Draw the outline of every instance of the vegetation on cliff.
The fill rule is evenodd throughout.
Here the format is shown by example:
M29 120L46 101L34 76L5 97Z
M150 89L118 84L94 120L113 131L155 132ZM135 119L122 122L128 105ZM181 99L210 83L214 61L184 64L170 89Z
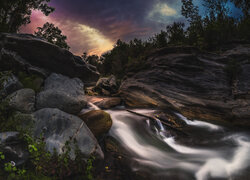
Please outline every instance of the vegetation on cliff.
M145 41L138 39L134 39L127 43L120 40L119 39L112 50L104 54L99 58L93 55L91 56L85 57L86 61L98 67L98 70L104 75L115 74L119 79L131 71L138 71L145 65L144 61L146 56L156 49L172 46L181 46L185 45L194 46L200 49L210 51L218 51L223 45L236 40L249 41L250 37L250 5L249 1L239 0L217 0L213 1L209 0L204 0L203 6L206 10L206 14L200 15L198 7L194 5L192 0L182 0L182 15L186 18L188 23L186 25L181 22L175 22L171 25L167 25L166 30L163 30L159 33ZM233 3L235 7L239 8L242 13L240 17L233 17L230 10L228 3Z

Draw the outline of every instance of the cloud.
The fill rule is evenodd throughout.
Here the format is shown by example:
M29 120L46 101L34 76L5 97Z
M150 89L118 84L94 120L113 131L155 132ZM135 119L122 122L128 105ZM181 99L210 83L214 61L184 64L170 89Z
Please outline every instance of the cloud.
M155 5L153 9L149 14L150 17L154 16L155 14L159 13L163 16L172 16L177 14L177 11L174 9L168 6L167 4L163 3L159 3L155 4Z
M70 50L75 54L79 55L83 55L81 54L86 51L90 54L94 54L101 55L102 53L107 51L113 48L114 41L105 36L98 30L90 27L86 25L75 22L68 19L64 19L64 20L53 17L48 17L44 15L39 11L33 11L32 14L31 19L32 23L21 28L21 32L26 33L31 33L33 34L37 27L41 27L44 23L49 22L55 24L55 26L57 26L62 30L62 34L65 34L67 37L67 42L71 48Z
M90 53L99 53L104 52L113 47L112 45L119 39L128 41L134 38L139 38L146 39L166 27L166 25L171 23L176 20L183 20L180 16L180 4L181 0L104 0L71 0L73 1L65 0L51 0L50 5L56 8L56 11L52 13L49 17L45 17L45 16L36 12L32 16L32 23L22 29L22 32L26 32L33 33L36 27L41 26L48 21L53 23L61 29L68 38L68 43L71 47L71 52L78 54L87 51Z

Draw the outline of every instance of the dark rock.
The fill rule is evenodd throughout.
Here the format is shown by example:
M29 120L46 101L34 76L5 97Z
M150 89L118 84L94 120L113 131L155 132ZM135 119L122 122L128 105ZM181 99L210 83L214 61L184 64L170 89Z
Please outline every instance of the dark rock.
M32 113L35 109L35 94L34 90L30 89L22 89L13 93L6 98L7 101L10 108L23 113Z
M116 77L113 75L109 76L111 77L101 78L99 79L96 84L95 90L101 94L102 95L104 95L109 96L109 95L117 93L118 87Z
M4 154L5 158L3 161L6 163L8 163L12 161L14 162L16 166L24 164L28 159L28 155L29 155L26 149L25 144L24 142L20 140L18 132L2 132L4 133L0 133L0 152L2 152Z
M112 120L109 114L104 111L100 110L94 110L89 112L88 112L84 114L80 115L80 117L86 124L95 136L98 138L102 136L108 132L112 125Z
M96 155L96 157L102 159L103 157L103 153L97 141L94 136L85 124L81 119L73 115L68 114L57 109L45 108L47 109L42 109L38 111L33 114L35 119L34 132L35 137L39 137L42 133L45 139L46 145L47 150L53 153L54 149L60 154L63 153L64 147L67 140L72 149L70 153L72 159L76 158L74 152L75 149L74 140L76 140L76 144L83 155L86 159L92 155Z
M2 99L6 97L10 94L22 88L23 86L13 74L8 72L1 72L0 81L0 99Z
M40 92L37 97L37 101L36 105L37 109L48 108L57 108L65 112L71 113L72 114L76 114L80 112L85 106L86 108L86 102L84 96L84 85L80 79L76 78L71 79L65 76L58 74L53 73L52 75L51 75L45 80L44 91Z
M145 67L144 71L134 72L132 76L126 79L122 82L119 93L127 105L133 107L155 107L163 109L170 109L181 112L185 116L191 119L197 119L209 121L214 121L223 123L228 122L232 124L250 126L250 105L250 100L249 96L250 92L249 74L250 68L249 69L250 45L238 46L233 49L225 51L220 54L215 54L200 52L190 47L184 47L166 48L156 51L146 58L145 63ZM225 70L232 59L235 60L241 66L241 72L238 73L236 79L231 79L231 75Z
M99 74L91 68L79 57L74 55L69 51L49 43L43 40L32 35L24 34L14 34L0 33L0 63L1 65L0 70L4 70L25 71L30 73L34 72L44 76L46 76L52 72L59 73L71 77L77 77L81 79L84 83L96 82L99 78Z

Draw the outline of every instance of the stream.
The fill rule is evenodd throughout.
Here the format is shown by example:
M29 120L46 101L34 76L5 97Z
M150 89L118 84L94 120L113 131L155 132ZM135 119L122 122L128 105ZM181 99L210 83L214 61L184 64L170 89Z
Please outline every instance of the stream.
M109 135L115 139L130 158L130 166L133 171L143 174L149 179L195 179L199 180L214 179L247 179L247 172L250 166L250 133L242 131L231 130L225 127L220 126L197 120L192 121L179 114L175 113L180 119L184 121L187 125L190 136L178 138L170 133L167 127L164 127L160 121L153 122L146 118L130 113L123 109L106 110L111 115L113 122ZM143 114L152 114L154 110L138 109L133 111Z

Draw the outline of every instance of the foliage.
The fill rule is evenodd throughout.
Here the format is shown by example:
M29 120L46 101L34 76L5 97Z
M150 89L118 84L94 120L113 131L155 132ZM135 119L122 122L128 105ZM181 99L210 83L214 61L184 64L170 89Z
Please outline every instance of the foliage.
M51 1L49 0L1 0L0 3L0 32L17 32L22 25L25 25L30 23L30 17L33 9L34 10L38 10L42 11L47 17L52 11L53 13L54 9L47 4Z
M28 88L32 89L36 92L39 92L41 88L41 86L43 82L43 78L40 77L40 76L32 74L33 75L28 74L24 72L21 71L17 73L17 76L20 82L23 84L24 88Z
M41 37L45 39L49 42L58 46L62 48L64 48L68 50L70 48L66 42L67 37L64 35L63 35L61 30L53 24L48 22L47 22L42 26L44 27L38 27L36 32L35 33L36 36Z
M96 157L92 156L87 160L87 164L85 172L86 176L88 180L92 180L93 178L93 173L92 175L93 172L93 168L94 170L93 165L93 163L95 159L95 158Z
M167 34L168 44L183 44L185 41L185 32L183 28L184 28L184 23L178 23L174 22L172 25L168 25L166 29L167 29Z
M36 139L32 138L29 134L21 134L20 139L23 139L27 146L29 153L29 160L26 164L21 167L16 167L15 162L11 161L6 163L2 160L5 160L5 155L0 151L0 167L4 163L3 169L0 169L0 174L3 178L8 179L16 179L20 180L33 179L42 179L46 180L61 179L72 178L76 177L82 179L86 179L91 180L94 178L93 174L94 170L93 163L96 157L92 156L84 163L83 157L79 149L76 144L76 141L74 142L75 146L75 152L76 156L74 161L70 158L70 154L71 150L70 141L66 142L64 148L64 152L59 155L55 151L52 155L50 152L47 152L45 146L46 146L43 135Z

